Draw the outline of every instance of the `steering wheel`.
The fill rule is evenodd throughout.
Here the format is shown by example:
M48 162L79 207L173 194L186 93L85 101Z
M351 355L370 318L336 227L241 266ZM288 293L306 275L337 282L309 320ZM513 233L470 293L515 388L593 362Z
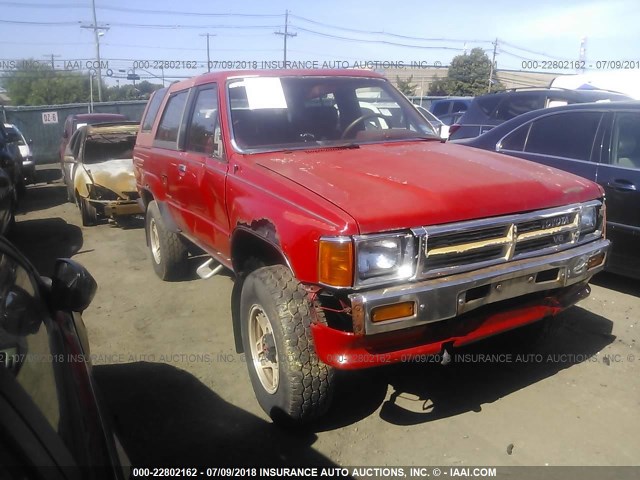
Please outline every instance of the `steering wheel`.
M347 134L350 133L353 128L361 122L370 118L379 117L386 120L388 118L384 115L379 113L371 113L360 116L349 124L344 130L341 136L341 140L347 138Z

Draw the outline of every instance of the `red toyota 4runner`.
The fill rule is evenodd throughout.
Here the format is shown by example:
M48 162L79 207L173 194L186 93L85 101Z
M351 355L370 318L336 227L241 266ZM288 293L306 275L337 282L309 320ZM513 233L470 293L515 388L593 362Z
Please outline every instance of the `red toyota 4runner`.
M147 107L133 153L137 184L146 213L146 232L155 271L164 280L183 274L188 253L196 246L212 258L197 269L200 277L208 278L224 266L236 273L231 308L237 350L245 353L251 381L260 406L275 419L306 421L322 413L330 402L335 369L358 369L409 360L419 355L435 354L557 314L589 293L588 279L603 268L609 244L603 234L603 191L594 183L557 170L514 158L441 142L426 119L382 76L366 71L289 71L217 72L182 81L155 93Z

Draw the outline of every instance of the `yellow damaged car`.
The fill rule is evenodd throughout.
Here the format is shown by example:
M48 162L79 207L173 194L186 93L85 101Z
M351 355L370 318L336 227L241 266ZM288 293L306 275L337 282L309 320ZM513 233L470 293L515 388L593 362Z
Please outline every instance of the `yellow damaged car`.
M63 164L63 176L67 189L69 199L78 205L84 226L96 225L101 217L109 217L117 221L118 217L144 213L137 201L139 197L136 189L132 159L139 124L134 122L117 122L81 126L73 135L66 148Z

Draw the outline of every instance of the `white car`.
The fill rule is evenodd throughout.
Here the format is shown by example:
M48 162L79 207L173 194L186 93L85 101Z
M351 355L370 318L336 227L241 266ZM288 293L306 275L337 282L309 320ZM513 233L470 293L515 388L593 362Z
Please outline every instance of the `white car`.
M4 126L11 142L17 143L22 159L22 172L26 183L35 183L35 165L32 152L30 145L31 142L26 140L21 131L13 124L5 123Z

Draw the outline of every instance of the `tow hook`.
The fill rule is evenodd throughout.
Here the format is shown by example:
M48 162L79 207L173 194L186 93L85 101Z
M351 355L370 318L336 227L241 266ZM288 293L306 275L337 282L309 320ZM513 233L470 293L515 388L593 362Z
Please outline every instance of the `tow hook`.
M197 268L196 272L199 277L203 279L207 279L212 277L218 273L223 269L223 264L217 264L213 269L211 266L215 261L212 257L205 262Z

